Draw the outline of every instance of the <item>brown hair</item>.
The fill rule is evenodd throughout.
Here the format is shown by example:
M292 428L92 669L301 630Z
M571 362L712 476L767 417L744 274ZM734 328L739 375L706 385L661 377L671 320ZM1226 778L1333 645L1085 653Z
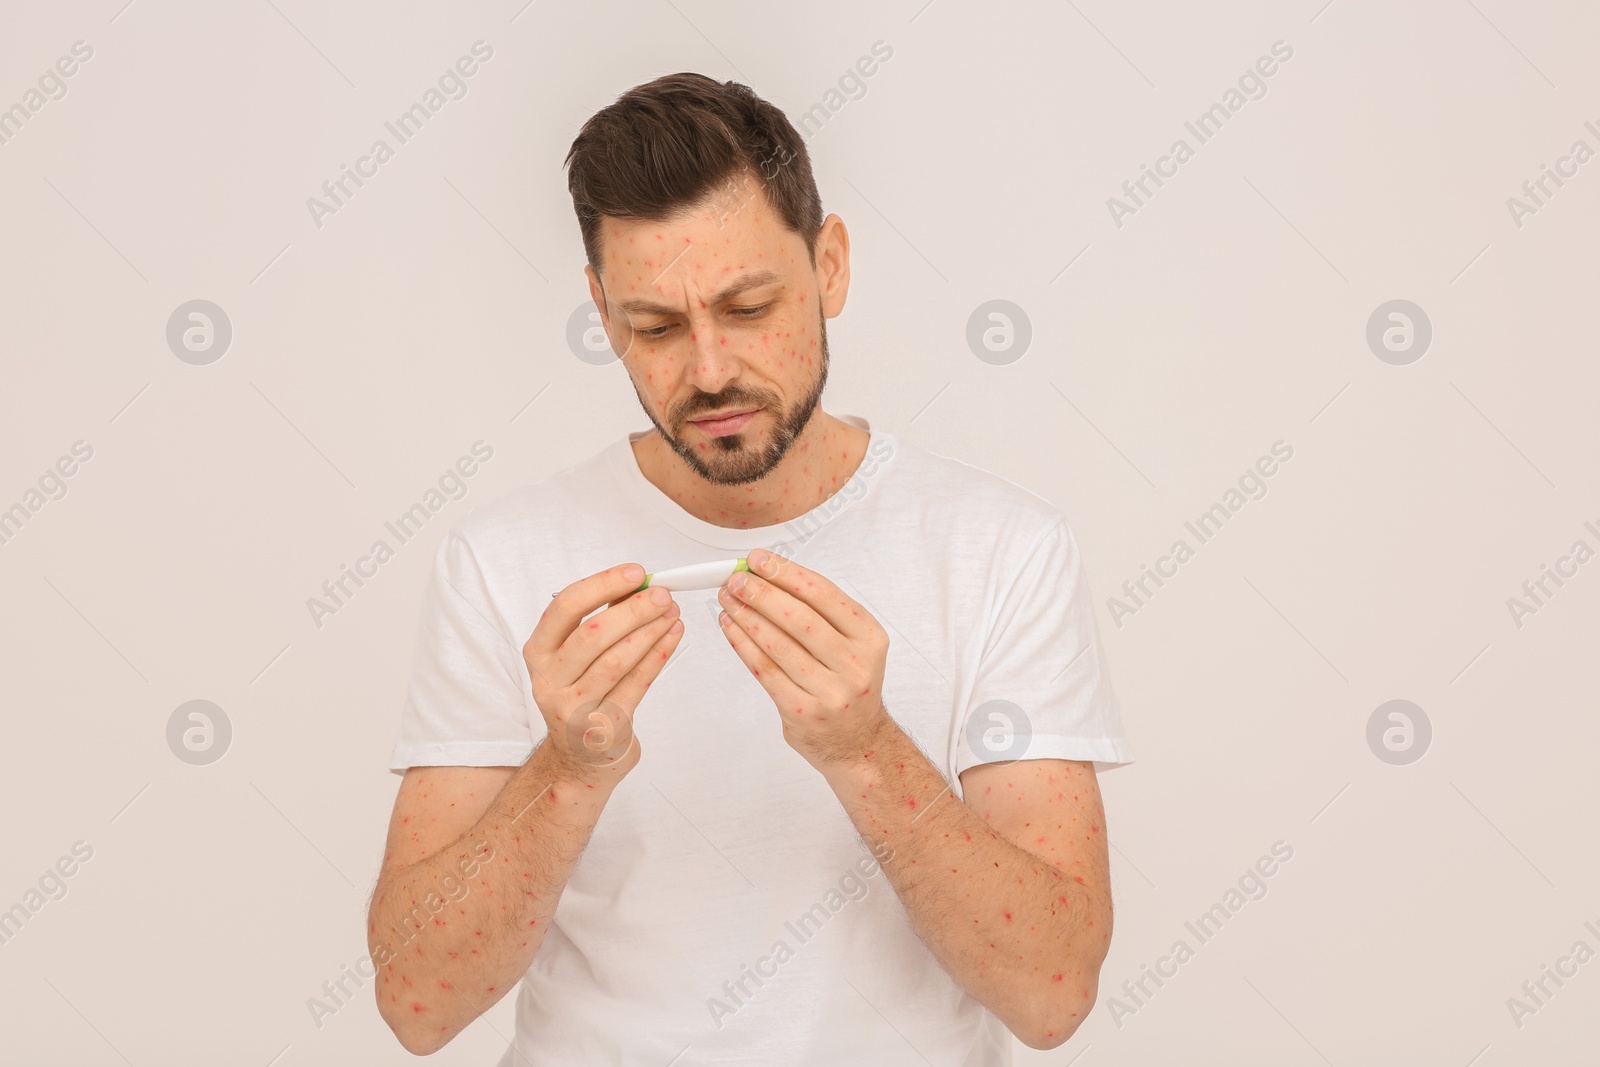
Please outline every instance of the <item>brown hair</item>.
M604 217L646 220L664 220L703 200L717 187L746 172L753 176L786 226L804 240L813 263L816 240L822 224L821 203L803 140L781 110L757 96L748 86L732 81L720 83L696 72L666 75L631 89L586 121L567 153L568 181L589 265L599 272L601 223Z

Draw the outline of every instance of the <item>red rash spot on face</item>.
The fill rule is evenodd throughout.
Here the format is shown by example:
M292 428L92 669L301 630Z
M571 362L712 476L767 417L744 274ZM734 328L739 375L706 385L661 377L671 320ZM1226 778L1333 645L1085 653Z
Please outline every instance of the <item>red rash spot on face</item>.
M1074 876L1074 880L1080 884L1085 884L1082 876Z
M908 798L908 808L914 810L916 807L916 801L914 797L910 797L912 798Z
M1013 917L1011 912L1007 911L1002 913L1007 922L1011 922Z
M427 1010L425 1006L419 1002L413 1002L412 1008L415 1013L422 1013Z
M1056 982L1060 982L1064 981L1064 974L1058 973L1052 976L1052 980Z

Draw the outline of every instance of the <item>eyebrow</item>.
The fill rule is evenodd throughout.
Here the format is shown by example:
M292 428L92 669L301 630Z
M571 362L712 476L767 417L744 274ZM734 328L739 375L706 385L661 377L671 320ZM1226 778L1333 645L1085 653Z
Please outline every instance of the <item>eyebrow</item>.
M723 303L749 290L782 281L782 277L776 271L764 270L748 273L736 279L712 298L712 303ZM680 309L644 299L631 299L614 302L617 309L629 314L670 316L680 314Z

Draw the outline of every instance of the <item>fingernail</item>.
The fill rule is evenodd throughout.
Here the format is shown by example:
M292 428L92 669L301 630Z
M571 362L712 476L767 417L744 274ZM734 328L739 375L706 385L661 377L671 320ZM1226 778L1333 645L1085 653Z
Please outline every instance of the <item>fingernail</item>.
M746 573L739 572L732 575L728 581L728 587L732 590L737 591L743 588L747 582Z
M651 598L654 603L658 605L665 605L671 599L669 591L662 588L656 587L651 589Z
M633 582L639 582L643 580L645 573L641 565L628 565L624 570L624 577Z

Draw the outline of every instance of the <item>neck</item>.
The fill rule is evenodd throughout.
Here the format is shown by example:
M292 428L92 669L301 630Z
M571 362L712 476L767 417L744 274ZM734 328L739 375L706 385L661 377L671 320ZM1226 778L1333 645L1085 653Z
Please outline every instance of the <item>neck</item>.
M714 525L735 529L762 527L783 523L807 513L837 492L861 464L871 435L818 409L778 464L760 480L742 485L725 486L708 482L689 467L654 429L631 444L643 476L692 516Z

